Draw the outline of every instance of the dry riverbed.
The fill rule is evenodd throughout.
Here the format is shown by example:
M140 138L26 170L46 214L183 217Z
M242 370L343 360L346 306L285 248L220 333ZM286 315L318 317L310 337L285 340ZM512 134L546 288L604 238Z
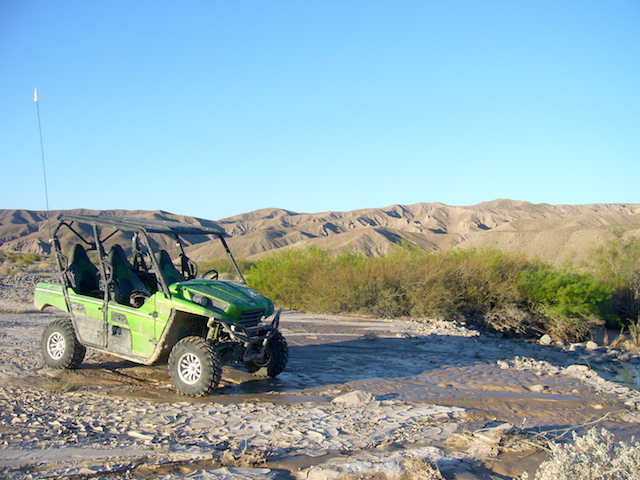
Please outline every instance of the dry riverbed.
M239 367L225 367L220 389L206 398L192 399L173 392L165 365L144 367L90 350L80 370L56 371L45 367L38 350L43 326L61 314L57 311L36 312L27 302L35 278L0 278L0 341L0 478L36 478L291 479L369 478L378 479L467 479L516 478L526 471L532 476L546 454L535 446L572 429L594 425L606 427L622 440L640 436L640 399L633 374L640 361L638 356L601 347L590 351L586 345L542 346L478 332L451 322L366 319L285 312L280 325L290 347L290 363L278 379L256 379Z

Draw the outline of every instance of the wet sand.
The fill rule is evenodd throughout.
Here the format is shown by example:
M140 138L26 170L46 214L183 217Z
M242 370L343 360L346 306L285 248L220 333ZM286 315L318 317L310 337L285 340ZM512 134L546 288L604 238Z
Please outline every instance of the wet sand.
M640 403L638 392L616 382L624 365L604 349L595 352L543 346L481 333L450 322L371 319L284 312L280 326L290 346L290 361L285 371L276 379L257 379L240 367L225 366L220 388L208 397L193 399L174 393L165 365L141 366L91 351L77 371L55 371L45 367L39 355L39 338L43 327L58 314L29 312L18 314L0 314L0 416L0 473L6 478L38 478L45 475L85 475L91 478L109 473L108 478L125 478L133 472L138 478L308 478L410 478L409 459L421 458L437 465L444 478L513 478L526 471L532 476L544 455L530 441L534 432L559 432L593 423L610 429L621 440L640 435L640 416L634 402ZM507 434L490 437L507 422L512 428ZM507 439L523 439L508 447Z

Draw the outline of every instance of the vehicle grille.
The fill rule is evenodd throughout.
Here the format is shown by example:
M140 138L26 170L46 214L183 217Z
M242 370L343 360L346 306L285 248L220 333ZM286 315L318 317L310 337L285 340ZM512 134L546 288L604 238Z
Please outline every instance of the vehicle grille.
M240 314L237 320L239 324L240 324L247 328L254 327L261 323L264 312L263 310L257 310L255 311L246 311Z

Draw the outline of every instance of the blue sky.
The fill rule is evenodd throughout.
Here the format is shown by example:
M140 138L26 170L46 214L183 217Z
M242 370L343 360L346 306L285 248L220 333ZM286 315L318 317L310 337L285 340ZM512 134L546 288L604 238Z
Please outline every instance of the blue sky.
M503 198L555 204L640 203L640 1L625 1L427 1L145 1L2 0L0 10L0 208L46 210L37 111L32 89L38 86L50 209L157 209L215 220L269 206L310 213L427 202L466 205Z

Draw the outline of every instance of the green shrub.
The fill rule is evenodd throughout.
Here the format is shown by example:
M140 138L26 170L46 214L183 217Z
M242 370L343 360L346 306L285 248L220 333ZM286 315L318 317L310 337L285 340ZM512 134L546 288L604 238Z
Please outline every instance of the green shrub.
M41 259L38 255L31 253L24 254L11 252L7 252L6 255L7 260L17 265L30 265L41 260Z
M514 255L495 250L456 250L440 253L428 253L404 244L396 245L386 256L370 257L348 252L337 255L318 249L287 249L254 263L247 274L248 283L283 307L323 313L350 313L388 317L403 316L471 321L495 330L523 334L546 328L558 339L577 339L587 334L594 324L601 323L601 317L611 295L611 288L592 275L555 268L543 263L530 261L521 255Z
M252 266L247 274L247 283L254 288L272 299L277 304L286 308L299 309L305 309L305 300L309 295L308 287L312 280L313 276L325 271L330 260L329 254L325 251L314 248L304 250L298 249L288 249L280 251L273 255L257 262Z
M612 292L611 287L600 281L590 274L573 272L562 268L544 267L536 270L523 270L520 275L521 284L527 297L534 305L543 307L547 313L558 316L582 318L601 313L609 300Z
M597 278L611 286L613 290L611 311L619 320L621 324L625 324L638 318L640 314L640 237L633 237L625 238L624 230L618 228L613 231L614 238L606 244L591 251L587 265Z
M318 249L300 250L285 250L254 264L247 275L248 283L284 307L331 313L347 312L391 317L403 316L466 318L481 317L497 306L519 304L524 301L517 285L517 274L528 262L522 257L508 256L500 252L467 250L447 253L427 253L406 245L398 245L386 256L370 258L348 252L336 256Z
M594 326L604 323L602 319L610 302L613 289L608 285L589 274L570 271L564 268L558 268L547 266L534 270L523 270L520 275L520 284L533 310L537 311L546 317L544 322L547 331L555 338L565 341L581 341Z
M52 270L54 267L50 256L42 258L38 255L32 253L0 252L0 276L10 276L21 275L26 272L35 272Z

